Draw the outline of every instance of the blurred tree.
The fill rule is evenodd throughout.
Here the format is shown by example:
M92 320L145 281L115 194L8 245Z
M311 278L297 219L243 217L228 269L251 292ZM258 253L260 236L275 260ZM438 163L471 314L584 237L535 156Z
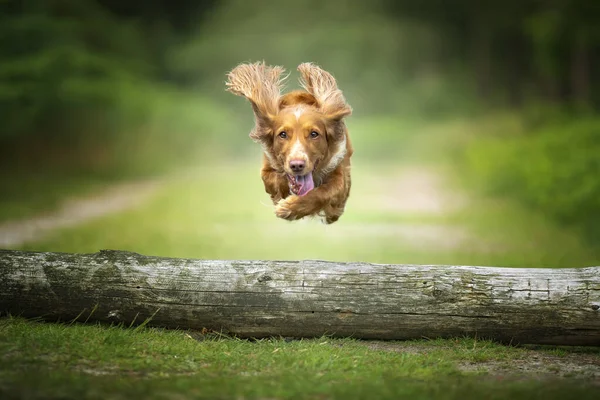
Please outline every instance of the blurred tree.
M440 76L453 76L456 72L454 65L444 69L439 62L439 54L443 51L440 39L432 34L431 30L422 24L391 18L385 14L381 0L366 2L336 0L324 2L319 0L302 0L291 2L229 0L222 2L188 40L171 51L171 68L185 82L226 101L231 101L223 91L224 74L240 62L265 60L269 63L283 65L295 76L295 66L306 61L313 61L334 73L355 107L363 113L415 113L418 106L434 115L441 110L459 107L463 103L458 95L459 79L441 79ZM295 85L293 75L289 85Z
M176 6L170 1L149 1L139 4L106 0L5 0L0 3L0 115L3 123L0 127L0 139L26 134L41 134L64 135L73 129L81 129L77 123L90 118L99 110L121 106L121 88L169 78L164 61L165 48L175 40L177 32L183 32L193 26L193 15L201 15L213 2L209 1L194 5L189 1Z
M74 111L109 104L115 101L115 86L122 82L137 80L149 75L152 69L144 60L147 56L140 33L133 24L123 24L92 1L80 0L30 0L20 2L6 1L0 4L0 58L0 117L3 121L0 131L1 136L16 135L40 130L43 125L47 131L49 123L59 123L72 121Z
M432 116L460 112L474 107L503 105L522 106L540 100L589 109L600 106L599 83L600 69L594 68L600 53L600 3L583 0L517 1L465 0L443 1L375 0L369 3L347 0L300 0L289 2L231 0L185 1L150 0L140 3L110 0L2 0L0 4L0 116L4 122L0 129L0 138L40 131L40 126L72 124L74 119L86 119L88 111L119 106L121 88L154 82L172 82L188 89L192 85L225 100L222 88L224 73L239 62L262 59L290 67L310 59L335 72L358 108L367 112L400 112ZM59 126L54 131L66 133L68 126Z
M551 0L546 2L509 0L502 2L487 0L457 0L450 2L439 0L425 0L417 3L406 0L386 0L385 5L388 11L397 18L414 18L431 26L443 39L444 43L456 50L466 74L472 74L475 78L480 98L485 101L501 99L507 97L512 105L521 105L523 100L540 99L556 103L571 104L600 107L600 100L591 93L599 91L600 70L591 66L599 61L595 54L600 54L600 3L586 0ZM491 96L492 92L501 96Z

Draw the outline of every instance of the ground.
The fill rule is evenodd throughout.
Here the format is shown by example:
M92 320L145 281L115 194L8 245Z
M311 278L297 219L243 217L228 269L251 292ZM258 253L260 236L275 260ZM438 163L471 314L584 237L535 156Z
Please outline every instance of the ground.
M94 325L33 323L17 319L0 319L0 394L7 398L140 398L163 399L196 398L297 398L301 399L348 398L397 398L402 395L420 398L462 399L466 398L555 399L569 398L594 399L600 394L600 355L598 348L517 348L474 339L465 339L395 342L379 342L329 338L290 340L278 338L254 341L240 340L219 335L203 335L197 332L169 331L147 328L104 327Z
M72 199L64 199L56 210L43 214L12 221L0 223L0 247L17 246L38 240L61 228L76 226L93 219L134 207L142 202L156 190L157 186L157 181L124 183L112 186L99 193L85 197L80 197Z
M543 267L577 267L595 265L597 260L576 235L505 199L484 199L460 189L450 173L433 165L393 165L366 163L359 160L355 163L354 184L347 210L338 223L326 227L314 219L292 223L276 219L258 176L257 162L236 161L216 168L197 167L156 181L126 183L91 192L38 214L0 224L1 247L52 251L95 252L101 249L123 249L150 255L215 259L315 259L393 263ZM396 398L402 393L417 398L559 398L570 397L595 398L600 394L600 348L513 347L470 338L384 342L326 338L292 341L279 338L255 342L189 332L140 328L47 324L6 317L0 321L0 393L19 398L118 398L136 396L151 398L359 398L363 397Z

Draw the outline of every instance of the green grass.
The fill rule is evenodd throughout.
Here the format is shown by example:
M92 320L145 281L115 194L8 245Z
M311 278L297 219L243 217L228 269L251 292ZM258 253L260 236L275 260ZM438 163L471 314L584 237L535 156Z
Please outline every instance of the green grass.
M287 222L276 219L259 177L259 153L254 160L232 160L187 171L169 177L154 196L136 208L59 230L41 241L17 246L27 250L78 252L93 252L103 249L122 249L150 255L212 259L315 259L393 263L543 267L579 267L599 264L598 255L571 230L558 226L543 215L505 199L487 198L459 189L463 180L439 162L447 156L442 147L460 146L461 124L448 125L448 138L441 137L435 127L417 139L410 139L411 125L402 125L400 136L407 147L394 149L395 133L388 122L381 124L386 151L380 160L372 161L367 153L355 157L352 194L341 221L328 227L316 221ZM487 398L528 399L597 398L600 393L593 366L600 364L599 348L578 349L559 347L517 348L474 339L379 342L326 338L295 341L280 339L252 341L187 332L144 328L28 322L18 318L0 319L0 398L144 398L155 399L202 398L315 399L338 398ZM104 184L74 176L54 181L38 179L43 185L14 185L14 196L0 199L0 215L24 216L57 204L67 194L90 192ZM368 146L368 123L356 124L357 148ZM445 181L428 183L432 176L445 177ZM425 163L413 165L418 158Z
M138 398L161 399L196 398L287 398L310 399L337 398L396 398L400 397L453 399L458 398L592 398L600 393L597 387L576 376L568 380L529 379L507 372L483 374L479 371L465 371L462 365L481 362L500 363L520 362L531 354L531 350L519 349L471 339L379 343L326 338L292 341L281 339L262 340L254 342L212 336L205 339L194 333L146 328L132 328L35 323L13 318L0 319L0 391L4 398ZM587 356L600 361L599 352L587 350Z

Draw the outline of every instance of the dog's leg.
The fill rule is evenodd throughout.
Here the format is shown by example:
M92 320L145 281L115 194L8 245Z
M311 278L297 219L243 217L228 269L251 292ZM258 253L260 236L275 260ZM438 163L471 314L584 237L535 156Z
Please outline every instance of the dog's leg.
M346 170L344 174L345 182L345 190L343 194L337 197L341 198L341 202L335 203L333 202L324 208L323 213L323 222L327 224L331 224L337 221L341 217L345 210L345 205L350 193L351 187L351 178L349 170Z
M289 186L286 178L276 171L269 166L263 166L261 173L261 177L266 191L275 205L282 199L290 195Z
M292 195L279 201L275 208L275 213L277 217L288 220L296 220L308 216L317 214L331 204L344 204L347 197L347 190L345 190L344 175L339 168L331 174L327 182L313 190L304 196ZM331 223L338 219L341 213L336 217L330 217Z
M326 224L331 224L337 221L341 216L344 212L345 208L342 204L342 206L338 205L329 205L324 208L323 213L323 222Z

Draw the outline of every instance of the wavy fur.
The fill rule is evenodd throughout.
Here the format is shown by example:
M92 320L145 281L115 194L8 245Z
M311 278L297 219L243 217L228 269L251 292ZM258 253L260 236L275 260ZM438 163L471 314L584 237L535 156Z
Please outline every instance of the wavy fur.
M322 216L325 223L335 223L344 212L351 186L350 161L353 151L344 118L353 112L347 103L333 76L312 63L304 63L298 66L301 84L305 90L298 90L282 95L281 90L285 79L284 68L277 66L268 66L263 62L249 64L240 64L229 73L226 87L229 92L247 98L251 103L255 116L255 125L250 134L251 138L262 145L264 153L261 175L265 189L275 204L275 216L291 221L310 216ZM301 191L298 181L311 187L306 191Z
M325 71L313 63L303 63L298 66L298 70L301 76L300 81L301 86L318 100L321 109L323 113L331 118L338 119L351 115L352 111L351 107L347 104L342 92L338 87L335 78L329 72Z
M284 67L274 66L267 66L263 61L250 64L241 64L228 73L228 80L225 85L228 91L236 95L245 97L251 102L256 118L256 126L250 134L250 137L256 141L262 141L266 134L270 133L269 122L278 112L278 103L281 96L281 92L284 82L287 77L283 75L285 71Z

